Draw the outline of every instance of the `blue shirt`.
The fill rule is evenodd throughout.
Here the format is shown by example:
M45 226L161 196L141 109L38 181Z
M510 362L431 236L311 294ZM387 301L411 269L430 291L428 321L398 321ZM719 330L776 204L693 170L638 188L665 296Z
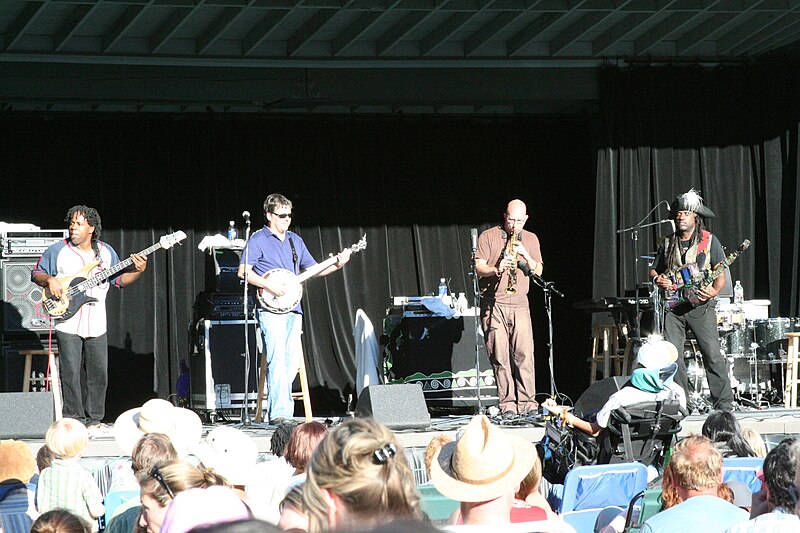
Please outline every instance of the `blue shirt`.
M685 501L664 511L658 513L646 521L641 528L641 533L667 533L671 532L680 533L691 531L706 533L722 533L732 526L748 520L750 516L748 512L716 496L703 495L692 497Z
M301 237L292 231L287 231L282 240L265 225L265 226L252 235L242 253L240 264L247 264L252 265L254 274L262 276L270 270L277 268L285 269L297 274L317 264ZM296 265L293 257L292 245L297 256ZM292 311L300 313L302 307L299 305Z

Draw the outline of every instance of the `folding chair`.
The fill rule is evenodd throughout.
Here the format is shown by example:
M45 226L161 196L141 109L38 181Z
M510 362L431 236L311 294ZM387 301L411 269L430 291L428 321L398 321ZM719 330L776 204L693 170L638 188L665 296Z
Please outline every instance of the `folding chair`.
M578 531L592 531L598 514L606 507L615 506L626 508L635 495L645 490L647 485L647 467L640 463L633 462L613 464L576 467L566 475L561 505L557 510L567 522Z
M763 466L764 458L758 457L732 457L723 459L723 482L739 481L748 486L752 493L760 491L762 487L762 481L756 476Z

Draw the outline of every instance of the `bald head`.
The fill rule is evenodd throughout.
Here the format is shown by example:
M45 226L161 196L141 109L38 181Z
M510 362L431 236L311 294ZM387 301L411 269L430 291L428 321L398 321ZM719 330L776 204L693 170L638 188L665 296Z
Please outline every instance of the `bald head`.
M518 199L516 199L509 202L504 214L505 226L505 230L509 233L517 233L521 231L525 224L528 218L527 213L527 209L525 203Z

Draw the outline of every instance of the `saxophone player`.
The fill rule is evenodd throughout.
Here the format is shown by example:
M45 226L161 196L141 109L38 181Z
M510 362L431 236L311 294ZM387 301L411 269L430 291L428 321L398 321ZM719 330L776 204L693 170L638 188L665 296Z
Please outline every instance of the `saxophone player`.
M475 257L475 267L478 274L481 293L481 321L489 359L495 373L501 416L507 420L536 413L538 406L535 396L534 347L531 317L527 296L531 280L519 271L520 265L524 265L537 275L542 275L543 266L538 237L534 233L522 229L528 219L526 204L518 199L510 201L503 215L503 223L488 229L480 234Z

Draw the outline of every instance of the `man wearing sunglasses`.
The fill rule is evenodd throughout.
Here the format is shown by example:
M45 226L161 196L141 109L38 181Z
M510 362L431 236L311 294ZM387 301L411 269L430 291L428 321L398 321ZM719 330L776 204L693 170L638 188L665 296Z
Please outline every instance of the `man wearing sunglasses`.
M300 236L289 230L292 220L292 202L280 193L268 195L264 202L265 226L253 234L243 251L239 272L241 278L247 270L249 283L277 297L281 297L293 290L292 283L277 275L264 275L275 269L282 269L296 275L317 264ZM299 303L287 312L277 312L262 306L257 311L257 318L263 341L263 347L267 364L267 394L269 422L277 426L294 415L294 403L291 397L291 389L302 355L301 347L302 309ZM327 275L343 267L349 260L351 252L347 249L337 255L337 262L317 275Z

